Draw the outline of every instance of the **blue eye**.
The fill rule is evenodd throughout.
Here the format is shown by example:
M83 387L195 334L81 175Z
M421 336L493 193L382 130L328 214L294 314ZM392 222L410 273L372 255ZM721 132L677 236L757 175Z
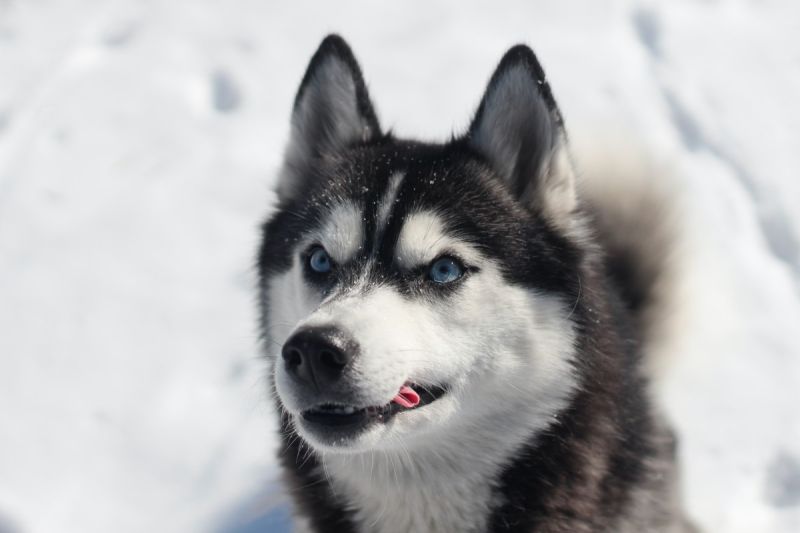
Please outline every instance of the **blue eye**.
M443 257L433 262L428 273L430 280L436 283L443 284L452 282L462 277L463 273L463 268L455 259L448 257Z
M316 247L311 253L309 260L309 265L313 271L320 273L329 273L332 269L332 262L327 252L322 247Z

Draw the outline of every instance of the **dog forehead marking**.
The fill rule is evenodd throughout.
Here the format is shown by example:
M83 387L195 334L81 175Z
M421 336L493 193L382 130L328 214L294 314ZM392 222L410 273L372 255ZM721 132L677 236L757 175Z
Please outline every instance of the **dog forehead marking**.
M377 208L375 230L373 237L373 249L377 250L379 248L384 235L395 204L397 200L401 184L405 176L403 172L397 171L392 174L389 178L386 190L383 195Z
M408 269L427 263L436 257L441 250L454 247L457 241L446 234L444 223L439 215L431 211L421 211L408 216L400 232L395 251L395 258L400 267Z
M387 188L381 200L377 214L377 222L376 226L379 228L384 228L392 212L392 208L398 198L398 194L400 189L401 184L405 176L403 172L397 171L390 176Z
M345 201L332 207L324 217L322 226L312 235L312 239L321 244L336 263L343 264L353 257L363 246L364 233L363 222L363 210L351 201Z

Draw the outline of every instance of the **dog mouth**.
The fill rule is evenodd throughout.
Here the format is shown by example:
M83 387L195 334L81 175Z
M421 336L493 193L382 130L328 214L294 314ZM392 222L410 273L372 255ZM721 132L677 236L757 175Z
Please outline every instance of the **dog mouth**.
M331 429L345 430L362 428L375 423L386 423L398 414L418 409L431 404L443 396L449 390L444 386L423 387L412 383L403 385L391 402L381 406L358 407L353 405L334 403L321 404L300 413L303 420L313 425Z

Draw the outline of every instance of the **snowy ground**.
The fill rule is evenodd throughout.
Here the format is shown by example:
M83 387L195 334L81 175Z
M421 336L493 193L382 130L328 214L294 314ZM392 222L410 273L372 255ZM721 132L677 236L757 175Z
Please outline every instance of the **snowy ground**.
M687 243L681 321L661 393L682 436L687 508L707 532L800 532L800 343L800 149L800 4L787 1L512 2L466 6L464 2L308 3L277 4L259 1L0 0L0 532L131 532L154 531L229 533L286 530L285 504L275 484L273 421L265 396L256 344L252 269L257 225L272 201L270 186L285 141L290 103L309 56L325 33L336 30L349 39L362 63L384 124L403 134L438 139L464 127L498 58L509 45L523 40L538 50L576 140L628 131L660 153L673 155L681 173L672 188L686 199L685 221L693 238Z

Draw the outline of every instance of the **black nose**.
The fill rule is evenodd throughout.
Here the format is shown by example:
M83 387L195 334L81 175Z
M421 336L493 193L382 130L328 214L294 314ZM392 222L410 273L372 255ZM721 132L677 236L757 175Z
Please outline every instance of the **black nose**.
M282 355L287 370L295 379L304 384L312 386L318 390L323 390L337 382L354 356L357 349L355 343L351 341L338 328L307 328L297 332L288 339L282 349Z

